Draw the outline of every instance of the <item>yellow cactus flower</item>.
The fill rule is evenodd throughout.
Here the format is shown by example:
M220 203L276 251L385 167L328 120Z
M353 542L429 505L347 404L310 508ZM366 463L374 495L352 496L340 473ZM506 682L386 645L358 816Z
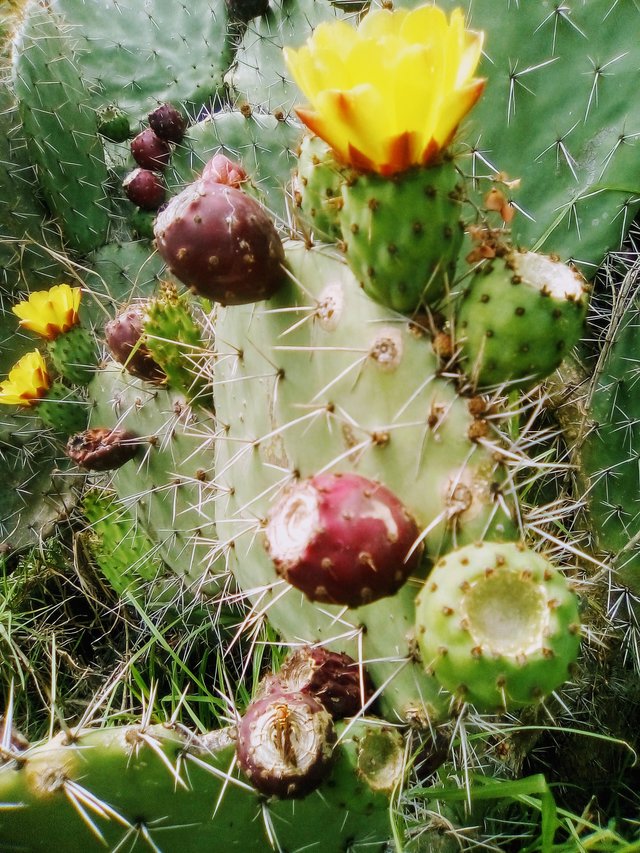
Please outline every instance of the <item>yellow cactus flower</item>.
M53 340L61 334L69 330L78 323L78 313L81 295L81 287L73 287L67 284L59 284L46 291L37 291L30 294L29 299L14 306L12 310L20 319L20 326L37 334L48 340Z
M0 404L10 405L29 406L33 404L47 393L51 383L44 358L37 349L23 356L11 370L7 379L0 383Z
M465 30L462 10L453 10L449 22L444 12L435 6L423 6L410 10L376 9L365 16L355 29L343 21L320 24L304 46L297 50L285 49L285 60L296 82L311 105L295 109L301 120L331 147L339 160L358 169L388 175L403 171L413 166L431 164L451 141L459 124L481 95L485 81L473 76L481 55L483 34Z

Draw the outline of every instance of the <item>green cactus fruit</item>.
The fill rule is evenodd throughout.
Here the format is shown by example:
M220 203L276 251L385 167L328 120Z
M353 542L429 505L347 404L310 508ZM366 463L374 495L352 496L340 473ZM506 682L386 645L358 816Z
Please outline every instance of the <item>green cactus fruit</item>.
M190 297L186 294L179 295L174 285L169 282L163 282L159 296L147 303L144 323L145 343L151 357L164 373L169 387L185 394L188 399L206 404L205 392L209 381L205 369L207 346L203 329L194 318Z
M457 310L456 333L465 371L476 386L484 387L507 383L520 386L527 386L539 381L551 373L579 340L583 330L587 307L586 282L576 270L554 258L532 252L509 251L506 256L490 260L477 267L463 295Z
M124 142L131 137L131 132L129 116L122 110L114 104L110 104L97 110L97 132L110 141L118 143Z
M375 300L399 312L410 314L425 306L434 307L447 295L454 281L456 264L464 233L461 217L464 194L463 182L453 161L449 159L429 167L411 169L389 178L372 173L352 173L342 185L343 205L340 218L342 234L350 267L367 294Z
M156 215L156 211L149 211L138 208L131 214L130 221L130 226L134 235L139 238L151 241L154 239L154 224Z
M98 362L98 354L95 339L88 330L76 325L70 330L59 335L53 340L49 342L47 347L49 355L57 373L66 380L77 385L86 385L91 381Z
M36 404L35 411L46 427L50 428L61 437L66 438L85 429L89 416L86 401L80 398L77 392L71 389L60 381L55 381L45 396Z
M336 160L330 148L320 137L305 135L301 143L298 158L297 169L293 179L293 191L294 201L304 224L310 228L313 236L319 241L336 242L341 236L339 212L342 205L341 188L344 178L344 170Z
M439 559L416 600L416 636L423 664L457 700L471 703L480 711L493 712L521 707L538 702L565 682L577 657L580 644L578 602L564 575L542 556L520 544L483 542L463 547Z

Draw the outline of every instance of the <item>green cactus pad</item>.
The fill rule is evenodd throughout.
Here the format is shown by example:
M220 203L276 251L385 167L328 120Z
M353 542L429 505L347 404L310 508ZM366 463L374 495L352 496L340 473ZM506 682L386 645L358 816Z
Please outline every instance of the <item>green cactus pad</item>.
M463 182L453 161L449 160L429 167L412 169L393 177L383 177L375 174L351 173L342 186L343 205L340 217L342 234L348 261L355 276L370 297L398 311L409 314L426 305L433 307L446 296L453 284L457 259L463 241L463 229L461 218L464 193Z
M103 492L98 489L90 489L82 498L82 512L91 526L89 548L100 569L113 589L121 595L127 591L138 590L146 581L154 581L162 569L162 563L155 552L153 543L141 530L137 529L133 515L126 510L113 493Z
M58 456L51 444L42 433L41 424L35 414L0 412L0 464L3 474L3 487L0 491L0 552L16 550L35 543L50 533L53 526L68 510L73 504L69 478L65 476L65 464Z
M97 109L107 103L115 103L135 121L145 121L148 113L160 103L174 100L194 113L221 92L223 76L230 64L232 43L228 30L228 16L224 0L205 0L196 6L171 0L102 0L98 3L88 0L52 0L52 6L64 21L73 36L78 65L93 91L93 104Z
M458 306L456 322L456 338L460 347L464 370L475 385L483 387L507 383L520 386L532 385L550 374L579 340L583 331L587 308L587 295L583 278L577 271L549 257L531 252L511 252L506 257L488 261L476 268Z
M416 520L429 553L434 556L458 544L491 535L495 538L517 538L512 520L499 504L504 471L491 450L469 439L476 424L465 400L457 395L454 385L436 377L438 363L424 332L366 297L342 258L327 247L307 250L300 242L287 248L290 279L273 298L263 303L220 310L216 319L217 353L214 389L221 436L217 444L216 481L221 491L216 511L221 551L225 552L239 585L288 642L318 642L372 662L368 668L377 687L389 681L384 698L400 717L439 715L432 685L410 661L407 634L414 621L415 579L391 597L340 615L340 607L314 605L279 580L263 545L260 529L273 503L294 478L312 476L321 471L351 471L379 481L396 494Z
M29 153L37 168L38 181L48 204L56 217L69 245L80 253L86 253L105 242L109 219L109 207L104 188L108 177L101 141L97 134L96 115L90 104L90 97L76 65L72 44L60 19L50 7L32 1L27 7L22 25L14 41L13 83Z
M455 551L440 559L427 579L416 601L416 636L423 664L457 700L471 703L480 711L508 710L538 702L566 681L578 654L580 639L577 597L569 588L566 578L544 557L520 544L510 543L498 544L484 541Z
M151 849L169 853L200 853L204 850L237 850L259 853L274 849L291 851L314 847L320 837L325 853L341 853L355 845L373 853L383 853L390 831L388 797L379 798L365 813L348 808L359 792L360 781L347 764L341 782L347 807L333 805L324 795L324 788L298 801L265 800L234 770L235 747L233 731L223 730L199 737L181 727L168 725L113 727L58 735L21 753L18 760L0 764L0 836L6 849L18 849L27 853L44 853L52 850L76 853L106 849Z
M617 249L638 211L640 159L640 147L635 143L640 117L640 100L629 95L636 87L637 65L635 57L640 30L640 6L618 2L500 3L490 0L440 0L439 5L448 12L461 7L467 14L468 27L487 33L478 75L488 78L485 91L466 123L465 137L474 153L471 175L491 177L501 171L522 184L511 196L521 211L511 224L514 245L539 250L584 263L583 271L590 277L607 251ZM490 186L487 180L478 182L478 202ZM423 0L403 0L397 5L416 6Z
M301 143L296 171L293 181L293 192L294 200L304 224L311 229L312 235L319 241L336 242L341 236L339 212L342 203L341 188L344 178L344 171L336 161L330 149L320 137L305 135Z
M149 443L138 464L131 463L114 472L111 483L121 502L134 516L136 522L155 543L159 555L193 592L215 593L226 585L229 579L223 562L211 556L211 544L217 541L213 507L217 491L213 476L213 450L215 435L208 415L193 412L182 394L154 386L133 378L117 365L111 364L96 373L88 390L95 403L91 416L91 427L121 427L147 439Z
M637 462L639 444L640 402L637 384L637 371L640 348L640 303L635 293L627 303L622 305L620 314L611 329L594 377L587 390L584 413L588 418L581 424L577 459L581 473L581 481L588 504L590 525L597 547L607 553L607 560L615 570L614 580L631 589L635 595L640 595L640 512L637 501L640 490L640 469ZM629 283L636 288L633 278Z

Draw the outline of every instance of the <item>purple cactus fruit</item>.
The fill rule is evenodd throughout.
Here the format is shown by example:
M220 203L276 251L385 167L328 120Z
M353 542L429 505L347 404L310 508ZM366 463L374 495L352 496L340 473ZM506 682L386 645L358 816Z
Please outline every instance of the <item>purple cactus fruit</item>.
M344 653L333 652L321 647L304 646L289 654L276 676L268 676L261 684L263 694L282 692L298 692L312 697L321 703L335 720L357 715L373 694L372 684L363 668L352 658Z
M158 252L166 262L171 273L200 296L228 305L244 304L266 299L275 292L283 280L284 250L273 223L264 208L254 199L235 187L200 179L172 198L157 216L154 230Z
M131 151L134 158L140 167L154 171L160 171L165 169L169 162L171 154L171 147L169 143L159 137L151 128L147 128L134 137L131 143Z
M339 474L322 474L296 483L274 507L269 516L265 531L267 548L279 575L305 594L310 600L357 607L395 593L418 566L421 556L421 546L416 544L419 534L416 523L396 496L382 484L351 473Z
M114 319L105 325L105 336L108 347L115 359L124 366L132 375L150 382L159 383L166 379L165 373L153 358L144 341L144 326L146 310L144 304L131 304Z
M165 201L166 193L165 188L160 177L153 171L139 167L133 170L124 180L122 185L129 200L144 210L156 210Z
M183 114L170 103L165 103L160 105L148 115L149 125L156 135L162 139L171 142L177 143L181 141L185 133L187 125L187 121Z
M234 162L223 154L217 154L205 164L201 176L201 180L210 180L217 183L238 188L247 180L247 173L241 165Z
M69 458L84 469L100 472L119 468L134 457L139 452L141 445L139 438L133 433L122 429L114 428L99 427L89 429L71 436L67 443L66 452Z
M265 795L286 798L303 797L318 787L330 771L336 737L331 716L323 706L312 697L294 692L273 694L257 700L250 705L238 726L237 739L237 754L239 766L259 791Z

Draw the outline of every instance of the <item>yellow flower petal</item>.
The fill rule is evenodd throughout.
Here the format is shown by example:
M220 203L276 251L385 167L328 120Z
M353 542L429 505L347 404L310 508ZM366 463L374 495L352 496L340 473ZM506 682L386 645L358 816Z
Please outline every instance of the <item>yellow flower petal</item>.
M357 168L388 174L433 161L451 141L459 124L482 92L484 82L474 76L482 51L483 35L465 30L463 12L455 9L448 20L443 11L431 4L411 10L376 9L368 13L354 29L343 21L320 24L306 44L298 50L285 49L285 60L296 82L308 100L309 106L296 109L300 118L314 132L326 141L339 159Z
M11 370L7 379L0 383L0 404L11 405L30 406L46 394L50 386L50 379L43 356L36 350L23 356Z
M72 288L69 284L61 284L53 287L47 291L37 291L30 294L29 299L19 303L11 309L20 319L20 326L49 340L53 340L60 334L67 331L77 324L81 292L81 287Z

